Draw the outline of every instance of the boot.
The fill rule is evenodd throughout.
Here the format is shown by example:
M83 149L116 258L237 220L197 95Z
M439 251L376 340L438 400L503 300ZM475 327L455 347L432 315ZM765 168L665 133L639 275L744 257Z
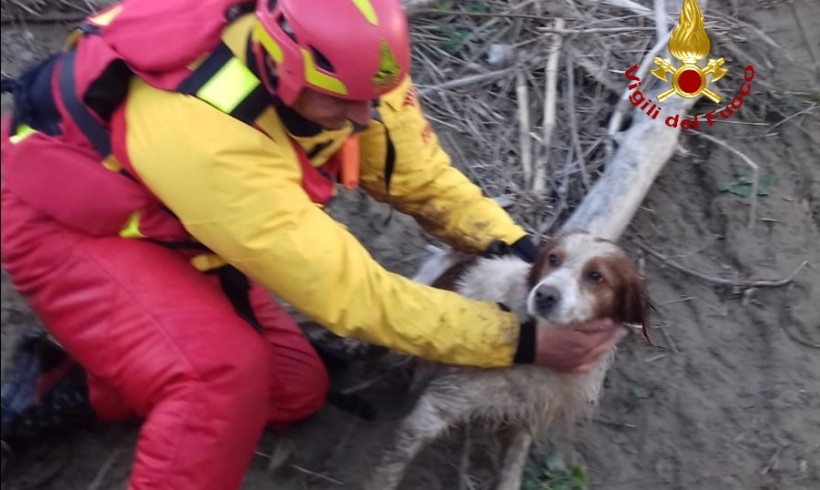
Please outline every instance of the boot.
M37 442L52 434L63 431L88 427L97 419L89 400L84 370L66 354L64 350L43 332L31 331L24 333L14 352L7 377L2 383L2 414L0 418L1 439L4 450L13 452L31 443Z

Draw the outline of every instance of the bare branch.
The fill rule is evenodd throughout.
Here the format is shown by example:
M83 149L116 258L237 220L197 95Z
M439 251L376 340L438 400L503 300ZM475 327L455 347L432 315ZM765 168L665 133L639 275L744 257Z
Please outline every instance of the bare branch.
M536 192L542 192L546 185L546 177L549 166L549 159L551 148L552 134L555 124L558 64L563 37L554 33L552 42L550 46L549 55L546 67L545 96L543 122L543 136L544 158L539 161L535 170L531 189ZM556 30L564 27L564 18L557 18L554 23Z

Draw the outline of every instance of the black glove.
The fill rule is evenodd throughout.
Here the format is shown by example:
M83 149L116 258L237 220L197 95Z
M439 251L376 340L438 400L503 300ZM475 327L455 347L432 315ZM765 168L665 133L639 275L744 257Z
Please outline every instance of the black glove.
M514 364L531 364L535 361L536 343L536 327L534 319L521 324L517 349L514 358Z
M482 255L485 257L503 256L512 253L526 262L530 263L534 263L538 254L538 248L529 236L525 236L510 245L498 240L493 241L487 248Z
M514 364L531 364L534 362L536 347L536 328L534 319L531 319L520 325L520 332L516 352L514 358ZM511 311L509 307L502 303L497 304L502 310L507 312Z

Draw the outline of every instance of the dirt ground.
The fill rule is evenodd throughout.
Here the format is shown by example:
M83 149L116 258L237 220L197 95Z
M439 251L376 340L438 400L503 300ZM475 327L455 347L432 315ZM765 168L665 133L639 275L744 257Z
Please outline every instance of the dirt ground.
M758 200L757 222L748 228L749 198L721 190L748 169L737 156L692 134L681 138L682 149L663 170L622 242L643 265L650 295L656 307L652 320L658 345L655 349L636 340L624 342L608 378L601 405L594 418L557 439L556 444L533 453L527 485L531 489L571 488L544 477L580 468L590 489L798 490L820 488L820 216L820 122L817 109L783 121L786 116L820 103L820 1L798 0L791 2L742 2L742 17L781 44L792 59L778 54L757 66L753 97L767 99L754 124L719 124L709 131L754 158L770 183ZM400 416L412 406L405 369L386 370L384 363L362 361L334 377L335 386L345 388L387 374L359 393L379 410L376 420L367 421L329 405L309 420L281 435L264 434L242 489L355 489L373 466ZM138 427L109 425L52 442L8 463L3 470L4 489L124 489ZM385 226L386 209L355 192L343 197L333 211L389 269L410 275L423 257L424 238L413 220L398 214ZM459 431L426 452L413 467L404 489L492 488L492 469L498 462L498 445L475 429L470 434L469 482L458 482L466 433ZM12 74L59 46L68 28L61 24L4 25L2 32L2 72ZM3 274L2 287L2 347L4 376L8 352L20 330L38 323ZM744 289L723 286L671 268L636 245L636 239L693 271L734 280L786 278L805 261L809 263L787 286ZM269 470L270 457L276 448L289 450L289 457L277 471ZM739 2L725 1L724 8L738 8ZM4 95L3 111L10 106ZM766 87L778 87L776 95Z

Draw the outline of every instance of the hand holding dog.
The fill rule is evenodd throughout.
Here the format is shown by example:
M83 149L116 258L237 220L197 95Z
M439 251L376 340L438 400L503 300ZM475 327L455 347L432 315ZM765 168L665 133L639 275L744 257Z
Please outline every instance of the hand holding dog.
M561 327L538 325L536 329L536 350L534 364L551 368L560 371L578 373L587 372L593 368L603 356L614 348L626 334L625 330L617 325L612 319L606 318L588 322L561 326Z

